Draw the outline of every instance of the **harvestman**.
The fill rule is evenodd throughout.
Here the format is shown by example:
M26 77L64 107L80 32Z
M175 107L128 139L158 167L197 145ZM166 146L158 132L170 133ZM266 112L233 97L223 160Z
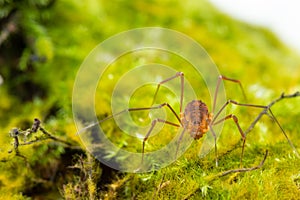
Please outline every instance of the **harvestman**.
M214 138L215 156L216 162L216 166L218 166L217 146L217 137L213 128L213 126L225 121L229 119L232 119L240 133L242 140L242 150L240 160L241 166L244 153L245 144L246 140L246 135L244 131L240 127L238 119L234 114L230 114L222 118L218 119L221 113L229 104L233 104L239 106L259 108L264 109L263 114L269 113L269 115L276 123L279 127L293 149L295 150L295 148L284 131L272 112L269 106L251 104L239 103L233 100L227 100L214 116L214 114L216 105L217 97L221 81L228 81L239 84L244 96L245 94L241 83L238 79L233 79L220 75L217 82L216 89L214 94L212 112L209 112L207 106L203 101L199 100L193 100L187 104L183 112L184 81L184 72L177 72L175 75L162 81L158 83L154 96L152 104L150 107L145 107L131 108L125 109L117 113L107 117L82 129L80 132L105 121L115 117L123 113L128 112L148 110L159 109L163 107L167 107L174 115L177 119L178 123L171 122L163 119L158 118L153 120L150 128L145 136L143 140L142 147L142 154L141 163L143 163L144 158L145 144L155 126L157 122L164 123L176 127L182 127L183 129L178 140L178 143L175 156L177 156L178 149L183 136L185 132L189 132L191 137L197 140L201 138L204 134L210 130ZM180 114L178 115L169 103L165 103L155 106L153 106L157 95L161 85L178 77L180 77L181 83L180 108ZM265 156L266 158L267 152Z

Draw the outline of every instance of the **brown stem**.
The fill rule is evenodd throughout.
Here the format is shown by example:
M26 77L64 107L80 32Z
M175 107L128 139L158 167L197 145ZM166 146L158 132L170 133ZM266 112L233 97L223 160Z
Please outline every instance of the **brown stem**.
M40 125L40 129L48 138L53 140L56 141L63 143L69 146L72 146L72 144L64 140L58 138L54 136L47 131L42 127Z
M216 176L218 177L222 177L232 173L241 172L245 172L252 171L258 169L262 167L266 159L268 154L268 150L267 149L265 155L263 159L260 163L259 165L249 168L242 168L230 170L224 172Z
M10 21L6 24L0 34L0 46L4 43L11 34L17 31L17 27L15 21L15 16L11 17Z
M212 176L206 177L207 182L211 182L217 179L218 178L228 175L232 173L245 172L256 170L262 167L263 166L268 155L268 151L267 149L263 159L260 163L259 165L249 168L242 168L230 170L223 172L220 173ZM195 188L186 195L183 199L188 199L192 196L198 191L202 189L198 186Z

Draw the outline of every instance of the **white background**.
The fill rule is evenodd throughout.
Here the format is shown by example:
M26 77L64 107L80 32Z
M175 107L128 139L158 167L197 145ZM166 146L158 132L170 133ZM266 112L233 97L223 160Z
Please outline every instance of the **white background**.
M296 0L239 0L241 1L233 0L210 0L218 9L227 14L233 17L252 24L259 25L269 28L273 32L284 42L300 54L300 1Z

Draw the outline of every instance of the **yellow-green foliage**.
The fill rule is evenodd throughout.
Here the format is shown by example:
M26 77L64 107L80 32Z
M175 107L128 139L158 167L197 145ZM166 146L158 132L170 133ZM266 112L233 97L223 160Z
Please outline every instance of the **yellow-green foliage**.
M283 93L292 93L300 90L300 57L283 44L268 30L237 21L219 12L205 0L174 1L168 0L116 1L98 0L76 1L71 0L51 1L36 1L26 0L21 2L0 1L0 16L2 21L15 8L17 15L13 20L19 31L17 35L11 34L0 47L5 56L0 55L0 73L5 82L0 86L0 199L24 199L28 196L38 198L40 194L33 192L36 187L43 189L43 197L56 198L63 196L67 199L89 198L120 199L298 199L300 194L300 160L296 158L277 125L266 116L257 125L248 135L243 163L245 167L251 167L260 163L267 148L269 155L263 167L255 171L232 174L219 178L215 176L223 171L239 168L241 148L232 148L241 138L233 122L227 121L218 143L219 149L219 168L215 167L213 151L202 159L197 157L202 140L193 143L186 153L171 165L155 172L139 174L114 173L103 175L98 162L90 158L76 133L72 112L72 91L75 77L81 63L91 50L102 41L119 32L139 27L159 26L183 32L201 44L207 51L217 65L221 73L241 81L247 94L247 102L266 105ZM27 159L8 152L14 147L8 133L11 128L17 127L23 130L30 127L34 117L40 118L47 130L62 139L70 141L75 146L70 147L48 140L30 145L20 146L19 151ZM272 111L299 151L300 144L299 136L300 98L282 100L273 107ZM108 121L103 125L108 136L119 146L135 152L141 152L141 141L123 134L112 122ZM98 116L110 115L110 94L113 88L110 82L104 82L100 92L96 93L95 99L99 99L96 109ZM172 127L165 127L159 134L147 141L146 152L158 149L169 141L176 129ZM257 109L246 109L230 106L227 112L234 112L239 118L242 129L246 129L261 110ZM121 59L112 66L113 77L119 77L130 68L142 63L138 55L129 59ZM154 86L144 88L129 101L132 106L149 106L155 90ZM225 83L228 98L244 101L238 86L230 83ZM183 61L175 57L167 64L185 72L186 76L193 76L193 71L185 70ZM201 80L193 80L201 98L207 101L209 97ZM157 100L174 102L173 95L163 88ZM15 45L14 36L22 38L22 45L19 50ZM59 176L55 170L64 165L63 172ZM109 175L108 180L99 179ZM176 101L174 107L178 109Z
M38 56L42 57L47 60L50 61L52 60L54 52L53 47L52 41L48 40L50 39L46 37L41 37L43 38L38 38L35 45L36 53Z

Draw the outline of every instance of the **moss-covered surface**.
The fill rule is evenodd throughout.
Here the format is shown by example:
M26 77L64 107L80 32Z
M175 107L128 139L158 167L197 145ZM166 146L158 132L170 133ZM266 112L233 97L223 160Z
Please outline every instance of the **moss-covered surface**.
M0 74L4 81L0 88L0 199L56 199L62 197L69 199L196 199L298 199L300 194L300 160L295 155L276 124L267 117L263 117L253 130L248 134L243 164L246 168L258 165L264 156L265 150L269 149L269 154L262 168L257 170L243 173L232 173L223 177L216 177L219 173L227 170L239 168L241 148L232 148L241 138L233 122L226 123L218 143L219 151L219 167L215 167L214 152L201 159L197 156L202 140L193 143L185 154L172 164L162 169L150 173L134 174L117 172L101 164L87 153L76 132L72 114L72 89L76 73L82 61L97 44L116 33L137 27L158 26L180 31L195 39L205 48L216 64L223 75L241 80L247 95L247 102L266 105L283 93L293 93L300 89L300 57L284 45L269 31L261 27L254 27L232 19L216 10L206 1L191 0L187 1L154 0L140 1L73 1L69 0L55 1L24 1L20 2L10 1L0 1L1 33L0 54ZM274 105L272 111L298 150L300 146L299 137L300 98L284 99ZM9 137L9 131L14 127L24 130L30 128L34 118L41 118L43 127L59 140L68 141L68 144L57 140L49 139L18 147L19 154L7 152L13 149L13 138ZM141 142L128 137L115 137L123 134L110 122L106 122L108 136L113 136L118 144L137 152L141 152ZM146 146L146 151L158 149L171 138L175 128L166 126L157 136L149 139ZM244 131L259 113L257 109L243 109L230 106L228 112L234 112L239 119ZM97 97L101 97L97 108L98 116L110 115L109 97L104 95L112 90L108 84ZM131 101L132 106L144 106L148 100L150 105L156 87L145 87L142 94L137 94ZM244 101L237 85L225 83L228 98ZM127 66L135 66L139 60L125 60L119 63L122 70L114 71L116 77L127 71ZM39 131L31 136L27 141L38 139L45 136ZM164 99L164 94L172 102L172 95L162 90L159 98ZM208 100L208 94L199 89L204 100ZM173 67L179 65L175 57L170 63ZM201 88L201 82L194 81L195 86ZM188 77L193 73L183 70ZM138 100L139 95L143 97L143 101Z

